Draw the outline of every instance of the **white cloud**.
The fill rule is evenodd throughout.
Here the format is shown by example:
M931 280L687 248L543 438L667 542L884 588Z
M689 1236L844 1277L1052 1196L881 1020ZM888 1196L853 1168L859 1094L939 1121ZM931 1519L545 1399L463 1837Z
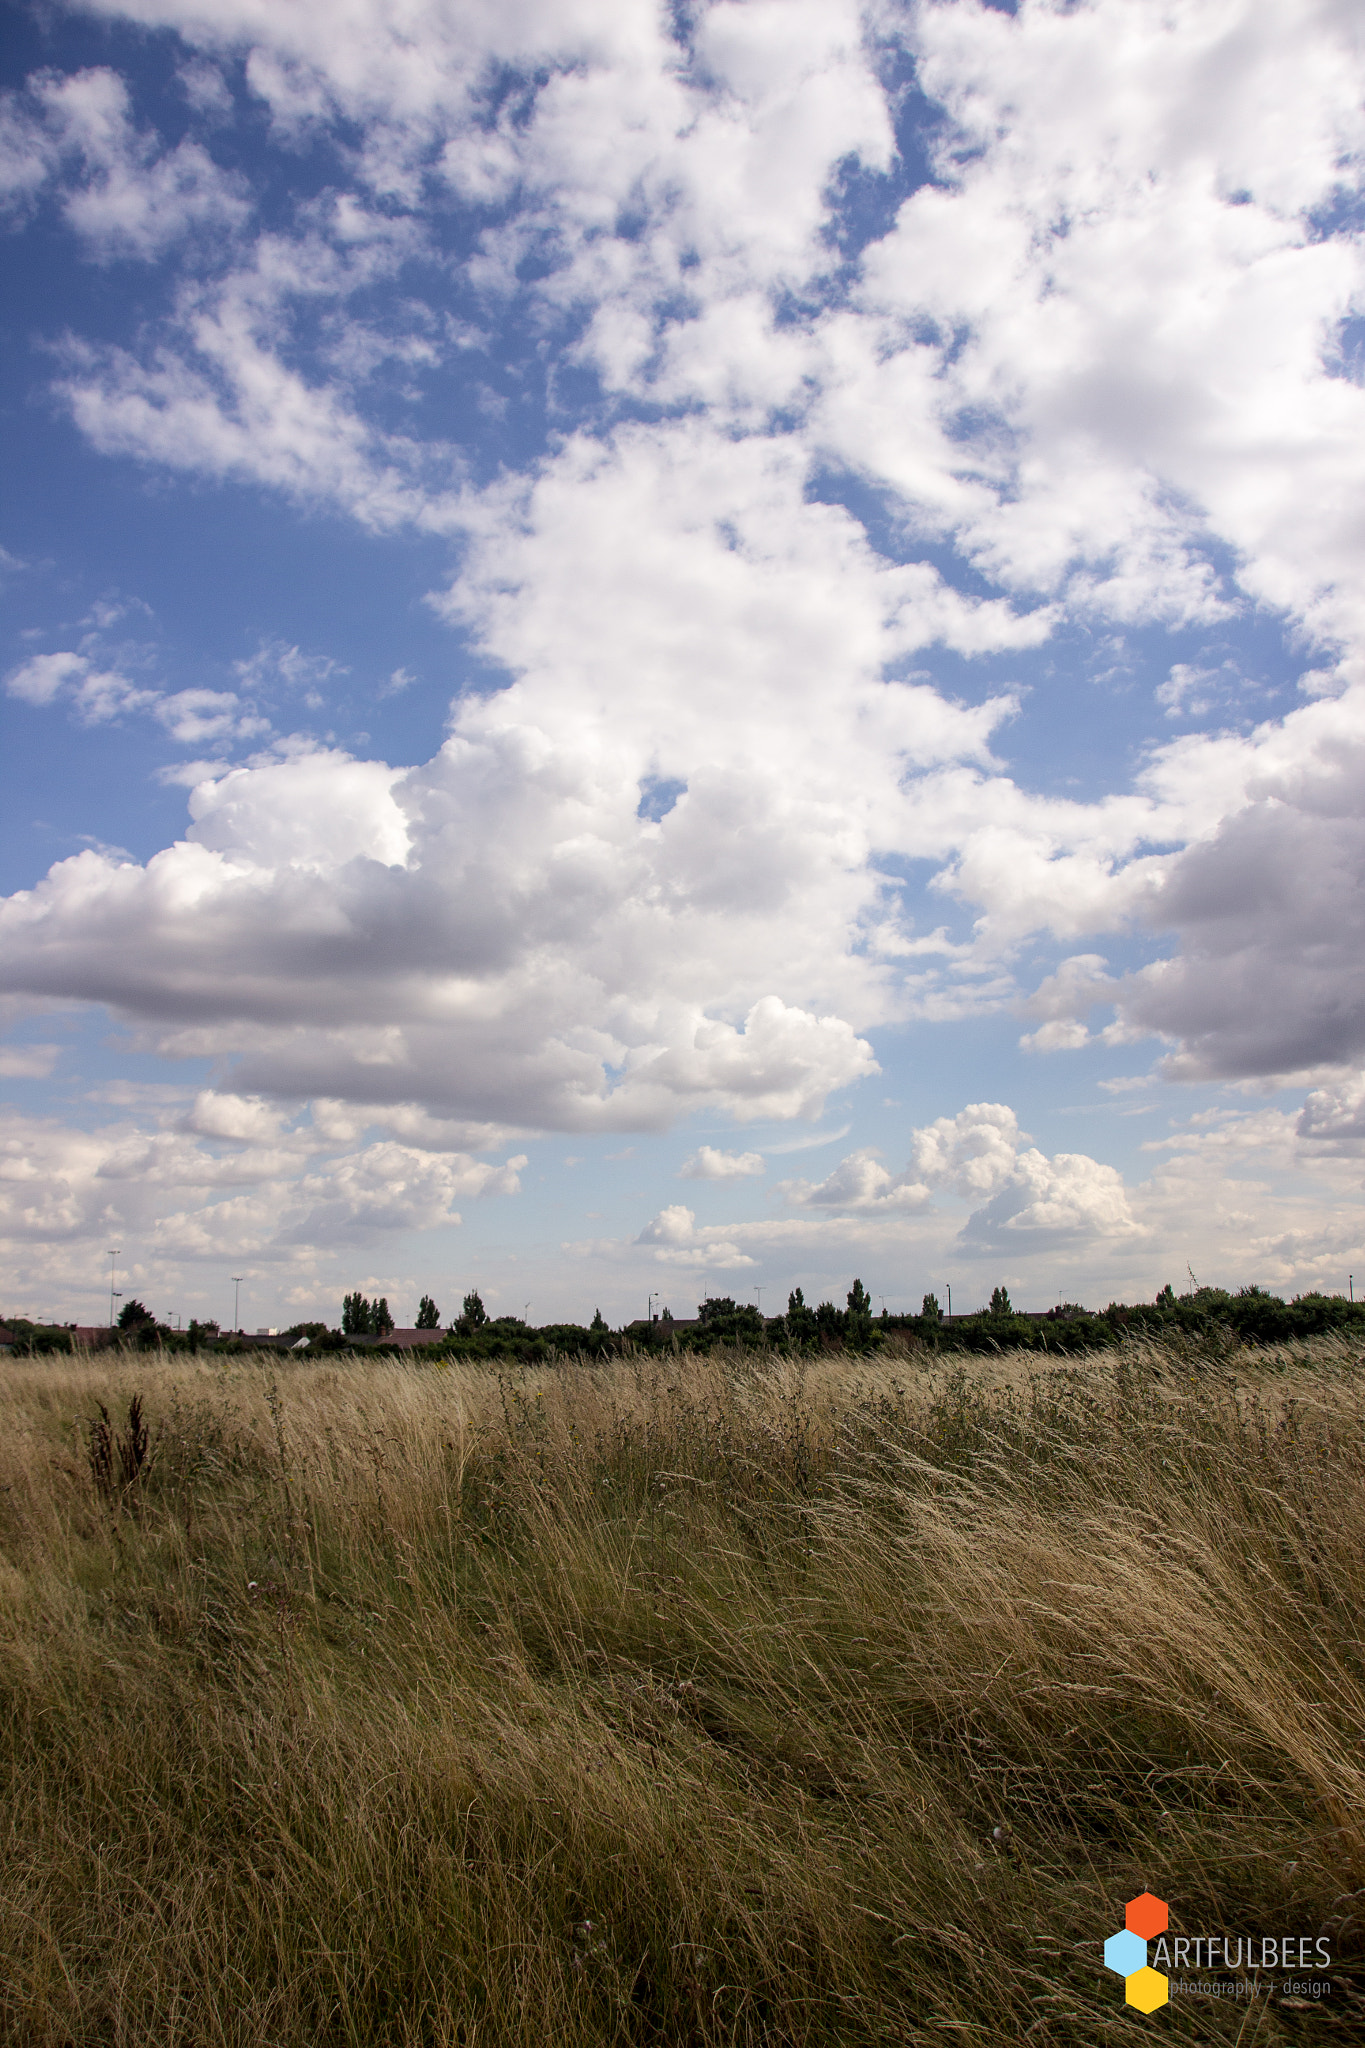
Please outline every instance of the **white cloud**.
M1315 1089L1307 1096L1296 1126L1296 1134L1305 1148L1320 1149L1352 1156L1365 1149L1365 1073L1355 1072L1331 1087Z
M913 1131L907 1170L894 1176L870 1147L852 1153L820 1184L801 1181L785 1184L789 1203L805 1210L839 1211L852 1218L901 1215L909 1218L930 1210L934 1191L975 1204L955 1243L964 1250L981 1251L1027 1239L1031 1244L1094 1241L1138 1233L1121 1174L1087 1155L1059 1153L1050 1157L1024 1142L1014 1110L1003 1104L972 1104L953 1117L944 1117Z
M19 204L65 163L64 206L97 252L149 254L207 223L228 246L180 280L171 317L132 346L73 342L59 387L92 445L201 476L247 479L387 532L416 527L460 541L459 567L436 602L510 685L459 703L437 760L411 769L300 751L222 777L206 758L186 838L142 868L84 855L4 906L5 971L14 990L110 1003L164 1050L230 1060L243 1090L417 1106L414 1115L573 1128L659 1124L702 1104L745 1116L806 1116L876 1065L864 1033L893 1018L963 1015L1017 999L1015 958L1034 932L1071 947L1122 930L1174 953L1122 976L1076 951L1032 995L1033 1048L1069 1049L1100 1032L1170 1040L1175 1076L1252 1078L1356 1066L1365 1050L1358 793L1365 761L1365 390L1340 371L1336 338L1365 301L1361 240L1348 225L1364 149L1359 22L1324 0L926 6L870 24L913 41L921 84L947 112L935 172L828 294L838 166L886 167L893 131L864 16L842 0L693 10L685 48L646 0L264 7L255 0L104 0L99 12L177 31L197 52L200 108L223 110L205 65L232 56L284 136L345 120L359 189L326 194L244 248L242 197L192 141L161 152L111 71L47 78L8 108L3 163ZM1025 655L1058 623L1227 621L1258 604L1302 636L1311 702L1250 732L1193 733L1152 751L1131 787L1088 802L1033 793L993 757L1021 695L901 679L922 650ZM411 376L476 344L406 286L439 245L423 214L455 192L488 212L461 276L488 327L529 318L557 369L567 346L607 390L653 408L569 418L541 462L478 488L459 451L371 391L385 366ZM1023 1150L1012 1110L981 1104L917 1132L905 1177L861 1153L800 1194L804 1207L880 1214L926 1187L976 1202L991 1240L1126 1234L1122 1201L1098 1164ZM7 686L32 704L68 697L92 721L143 707L208 756L257 715L224 692L149 693L75 651L22 664ZM1203 658L1174 664L1156 699L1173 717L1242 716L1243 678ZM892 876L912 868L976 922L968 940L916 929ZM280 642L242 666L242 681L319 687L328 661ZM833 473L872 490L901 560L823 489ZM500 66L523 74L515 116L493 118L481 88ZM967 595L930 564L930 548L979 572ZM637 817L641 788L682 789L664 818Z
M1121 1174L1115 1168L1083 1154L1059 1153L1048 1158L1033 1147L1019 1152L1008 1181L967 1220L962 1240L980 1247L1003 1247L1024 1236L1036 1246L1073 1240L1092 1244L1095 1239L1133 1235L1141 1229L1132 1213Z
M1291 1292L1320 1285L1343 1290L1348 1267L1360 1268L1365 1249L1359 1194L1362 1083L1359 1076L1333 1097L1318 1093L1299 1118L1282 1110L1222 1111L1202 1116L1146 1149L1157 1163L1150 1177L1130 1186L1110 1165L1080 1153L1045 1154L1020 1139L1014 1112L1003 1105L979 1105L915 1134L912 1150L936 1159L952 1202L898 1206L881 1198L887 1180L867 1171L878 1163L863 1151L843 1162L843 1199L794 1217L698 1226L692 1211L678 1204L660 1211L630 1245L593 1247L599 1258L688 1267L714 1255L718 1265L744 1257L780 1287L804 1274L808 1290L840 1292L857 1272L871 1285L893 1283L903 1307L918 1307L919 1292L952 1279L955 1307L980 1307L994 1282L1003 1278L1024 1306L1076 1298L1101 1308L1107 1299L1149 1299L1167 1278L1180 1284L1187 1260L1205 1277L1234 1288L1253 1279ZM961 1177L959 1149L945 1132L952 1125L960 1135L992 1128L1001 1140L984 1181L991 1190L986 1200Z
M760 1152L731 1153L703 1144L685 1160L679 1170L679 1177L701 1179L720 1179L749 1177L762 1175L765 1170L764 1158Z
M389 277L422 243L412 221L360 206L348 195L327 195L305 210L298 234L261 233L245 261L211 281L188 280L178 295L176 316L160 346L139 355L121 347L70 340L64 345L64 371L53 383L81 430L97 448L219 478L245 478L307 501L338 506L375 531L412 523L449 531L462 461L454 448L384 429L365 420L346 376L308 375L280 345L291 310L331 303L342 309L355 294Z
M90 667L84 657L72 651L63 651L34 657L6 677L6 689L11 696L36 706L47 705L55 700L67 684L84 676Z
M6 690L11 696L37 706L45 706L65 697L85 724L106 723L126 713L157 706L161 693L138 687L116 671L98 670L86 655L65 651L34 657L6 677Z
M53 140L34 109L26 105L19 95L9 91L0 96L0 209L22 218L48 181L54 167L56 156Z
M199 1136L218 1139L263 1143L278 1140L290 1119L287 1113L261 1100L223 1093L209 1089L198 1092L180 1127Z
M123 257L153 259L190 233L230 235L244 225L250 212L244 178L217 166L201 145L187 138L170 150L160 150L156 136L134 128L127 85L113 70L98 67L63 76L49 71L34 74L28 81L26 99L10 93L0 103L0 197L13 205L31 202L50 179L60 184L63 215L94 257L104 262Z
M40 708L64 699L85 724L107 723L131 712L145 712L154 717L179 744L191 745L257 737L269 731L269 721L243 706L236 693L191 688L168 694L139 686L115 670L100 669L89 655L69 650L34 656L5 677L8 695ZM173 769L163 780L184 780L183 769Z
M997 1193L1013 1173L1020 1137L1016 1113L1004 1104L974 1103L952 1117L942 1117L914 1132L911 1147L911 1169L928 1187L948 1189L956 1194L977 1199Z
M1197 618L1224 604L1204 555L1215 533L1240 553L1239 581L1260 601L1292 607L1324 631L1356 630L1362 621L1352 573L1365 479L1359 423L1365 393L1325 371L1324 341L1361 293L1360 250L1350 237L1315 233L1309 216L1332 205L1358 170L1364 139L1359 28L1345 10L1308 1L1267 10L1247 0L1136 9L1123 0L1097 0L1086 8L925 6L916 17L923 85L953 116L939 146L941 180L906 201L894 232L869 254L864 308L882 319L881 343L943 363L944 340L911 341L916 319L954 340L936 411L971 408L987 425L972 451L979 490L958 534L992 575L1021 588L1062 588L1121 617ZM894 431L880 452L868 406L857 412L859 460L878 470L898 451Z
M234 109L232 95L218 65L198 57L179 66L177 75L187 100L196 113L225 120L231 119Z
M316 692L333 674L349 674L346 667L330 656L304 654L297 645L274 639L262 645L254 656L234 663L235 671L247 689L257 689L273 684Z
M140 1095L134 1106L156 1121L128 1119L86 1130L39 1118L0 1112L0 1242L12 1290L98 1291L98 1269L111 1233L124 1249L128 1285L201 1295L222 1270L238 1267L276 1291L291 1272L330 1297L352 1283L346 1261L405 1232L448 1229L460 1223L456 1201L518 1193L523 1154L496 1163L453 1148L433 1151L383 1138L359 1145L328 1139L326 1116L304 1121L258 1100L202 1090L188 1111L172 1100L162 1109Z
M893 1208L907 1210L925 1207L930 1199L928 1187L904 1174L893 1176L881 1163L876 1149L866 1148L846 1156L826 1179L816 1185L802 1179L783 1184L788 1201L799 1207L860 1210Z
M655 1262L690 1268L727 1270L753 1266L754 1260L729 1238L715 1230L696 1232L694 1211L682 1205L670 1205L659 1212L641 1231L635 1242L650 1248Z
M1108 962L1099 954L1085 954L1069 957L1036 987L1024 1006L1030 1015L1041 1016L1047 1021L1020 1039L1021 1048L1034 1051L1070 1050L1088 1042L1090 1035L1086 1019L1096 1004L1113 1000L1114 981L1105 971Z
M0 1045L0 1078L15 1079L45 1079L50 1076L62 1049L54 1044L24 1044L20 1045Z
M1166 682L1157 687L1156 701L1163 706L1168 719L1205 716L1218 701L1219 693L1218 685L1228 679L1219 672L1184 663L1172 665Z
M162 698L155 706L155 716L178 743L188 745L218 742L231 738L252 738L270 730L269 720L244 710L236 693L199 689L185 689Z

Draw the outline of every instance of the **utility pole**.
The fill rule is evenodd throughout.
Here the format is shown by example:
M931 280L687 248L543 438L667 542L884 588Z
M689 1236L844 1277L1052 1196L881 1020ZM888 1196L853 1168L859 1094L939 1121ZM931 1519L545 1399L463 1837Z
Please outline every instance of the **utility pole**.
M234 1333L240 1333L239 1302L239 1293L241 1281L246 1276L232 1276L234 1283Z
M525 1323L528 1317L530 1302L528 1301L524 1304L523 1313L523 1322Z
M760 1318L762 1313L761 1306L762 1286L758 1286L755 1290L757 1297L757 1305Z
M109 1248L111 1263L109 1327L114 1328L114 1303L117 1298L121 1298L120 1293L116 1292L114 1283L116 1262L121 1254L120 1248Z
M948 1318L951 1322L952 1314L951 1289L951 1283L945 1283L946 1285L948 1308Z
M653 1302L661 1297L657 1291L650 1291L647 1298L647 1315L646 1320L652 1327L653 1315Z
M1348 1277L1348 1283L1350 1294L1350 1299L1352 1303L1354 1298L1353 1293L1353 1274Z

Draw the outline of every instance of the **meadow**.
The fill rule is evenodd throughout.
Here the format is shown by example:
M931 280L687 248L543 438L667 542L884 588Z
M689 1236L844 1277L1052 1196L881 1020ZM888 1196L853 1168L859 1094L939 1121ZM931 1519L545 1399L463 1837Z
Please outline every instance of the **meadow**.
M678 1352L505 1370L382 1359L126 1355L0 1360L0 2038L27 2048L495 2044L1122 2044L1152 2036L1253 2045L1365 2036L1365 1414L1365 1344L1342 1335L1257 1351L1210 1342L1137 1342L1041 1371L1036 1356L946 1361L912 1345L867 1357ZM1295 2002L1269 1977L1238 2000L1179 1998L1149 2018L1127 2007L1101 1947L1144 1888L1171 1902L1173 1932L1322 1935L1333 1953L1329 1998Z

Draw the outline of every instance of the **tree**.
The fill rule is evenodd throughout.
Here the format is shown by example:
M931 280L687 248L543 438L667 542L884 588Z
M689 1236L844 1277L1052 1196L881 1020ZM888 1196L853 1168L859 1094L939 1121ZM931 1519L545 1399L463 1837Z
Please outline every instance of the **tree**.
M764 1323L757 1308L753 1303L738 1304L731 1297L709 1298L698 1306L698 1321L707 1334L723 1342L760 1343L764 1341Z
M155 1323L155 1318L142 1302L136 1299L130 1299L125 1304L118 1317L117 1325L122 1331L137 1330L140 1326Z
M462 1310L455 1326L458 1333L465 1336L473 1335L487 1323L489 1319L483 1303L477 1291L470 1291L463 1299Z
M381 1338L391 1334L395 1326L385 1297L381 1297L372 1306L370 1316L370 1333Z
M845 1327L845 1341L848 1348L865 1350L871 1345L873 1334L873 1323L871 1309L871 1300L860 1279L856 1278L853 1287L846 1296L847 1312Z
M1014 1313L1007 1289L1001 1285L997 1285L993 1290L990 1302L990 1314L995 1315L1006 1316Z
M421 1299L416 1321L416 1328L424 1330L440 1328L440 1316L438 1308L430 1295L424 1294Z
M925 1294L922 1299L921 1317L925 1322L939 1323L943 1316L937 1295L931 1292Z
M595 1308L594 1315L590 1328L591 1332L598 1334L607 1334L609 1327L599 1308Z
M1174 1310L1176 1303L1176 1298L1173 1288L1168 1282L1158 1293L1155 1299L1155 1306L1163 1310Z
M362 1336L371 1334L371 1305L360 1291L344 1296L342 1308L342 1334L348 1336Z
M806 1302L802 1288L798 1287L789 1293L785 1322L788 1342L796 1347L803 1348L813 1345L817 1336L817 1318Z

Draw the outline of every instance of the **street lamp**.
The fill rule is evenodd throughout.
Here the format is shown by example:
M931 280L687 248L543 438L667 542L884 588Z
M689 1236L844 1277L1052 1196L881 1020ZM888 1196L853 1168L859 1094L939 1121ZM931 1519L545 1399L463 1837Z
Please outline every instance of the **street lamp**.
M948 1308L948 1319L951 1320L952 1316L951 1287L951 1283L945 1283L946 1285Z
M233 1326L234 1332L240 1334L239 1301L239 1293L241 1281L246 1276L232 1276L234 1283L234 1319Z
M120 1248L109 1248L111 1264L109 1327L112 1329L114 1325L114 1303L116 1298L121 1298L121 1294L116 1290L114 1286L116 1261L121 1254Z

